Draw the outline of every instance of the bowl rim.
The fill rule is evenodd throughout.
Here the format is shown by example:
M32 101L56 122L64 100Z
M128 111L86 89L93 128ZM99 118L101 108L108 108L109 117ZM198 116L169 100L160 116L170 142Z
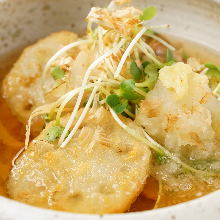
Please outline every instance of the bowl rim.
M73 213L61 211L47 209L33 206L13 200L12 199L0 196L0 208L1 220L6 220L11 219L11 215L13 216L17 216L16 219L26 219L31 216L32 220L36 220L32 215L37 214L37 219L53 219L55 218L59 220L64 219L68 220L71 219L83 220L88 219L96 220L105 219L103 220L112 219L116 220L123 219L127 219L132 220L137 219L144 219L147 217L157 217L162 220L169 215L173 219L180 219L179 216L182 215L184 210L187 210L188 213L193 213L194 219L200 219L200 216L205 216L210 217L210 213L214 213L217 209L219 215L220 209L220 203L219 205L220 197L220 190L216 191L199 198L172 206L156 209L138 212L125 213L117 214L102 214L104 215L96 214L85 214ZM205 214L204 209L211 205L212 203L212 208L209 213ZM220 219L214 216L211 220Z

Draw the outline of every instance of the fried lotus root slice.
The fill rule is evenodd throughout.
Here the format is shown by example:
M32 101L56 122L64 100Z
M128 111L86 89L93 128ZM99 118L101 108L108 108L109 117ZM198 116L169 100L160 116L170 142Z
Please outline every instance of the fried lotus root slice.
M54 33L32 45L26 48L21 55L9 73L4 80L3 85L3 95L12 111L17 116L19 120L25 124L31 113L35 108L45 103L45 95L43 90L42 81L41 77L45 66L48 60L60 49L66 45L73 42L77 40L77 35L71 32L65 31L61 31L63 32ZM74 58L79 53L77 48L69 51L68 55ZM52 87L53 79L52 81L50 76L44 80L46 86Z
M136 140L124 131L114 120L108 111L101 107L94 111L90 110L80 128L74 137L65 148L61 148L57 145L57 141L52 144L44 140L48 130L56 122L51 122L39 136L31 142L28 148L20 157L11 171L8 183L8 192L11 198L29 204L47 208L72 212L83 213L120 213L126 211L135 200L142 190L149 172L151 153L148 146ZM123 122L134 129L141 135L141 132L136 124L129 119L122 117ZM61 123L64 126L66 118L62 118Z

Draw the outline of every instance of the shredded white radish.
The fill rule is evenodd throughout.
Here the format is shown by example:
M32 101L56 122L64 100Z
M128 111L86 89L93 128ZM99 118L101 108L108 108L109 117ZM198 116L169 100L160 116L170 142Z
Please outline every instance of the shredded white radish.
M168 28L171 26L169 24L157 25L155 25L149 26L148 22L144 23L146 22L143 22L144 25L148 25L148 29L159 29L164 28Z
M207 73L208 69L209 68L206 68L199 73L203 75Z
M25 149L25 147L22 148L17 152L15 156L12 160L12 167L14 167L15 163L15 162L18 158L23 152Z
M81 115L76 123L74 127L68 136L65 140L60 146L62 148L66 146L72 138L86 116L86 115L88 112L93 100L95 95L96 95L96 93L99 88L99 86L96 86L93 90L91 95L90 96L86 105Z
M149 53L145 46L145 45L140 43L140 45L138 42L136 46L141 50L142 50L143 53L156 64L160 66L162 65L162 63Z
M156 57L154 56L156 56L154 50L145 42L141 39L140 38L140 43L144 45L145 47L149 52L150 54L151 52L152 56Z
M106 84L106 86L108 82L110 84L108 85L117 86L115 85L120 85L121 82L120 82L116 80L107 78L103 78L102 80L103 82L99 84L104 84L102 85ZM90 76L89 79L91 80L95 80L95 81L99 80L100 77L94 76Z
M63 101L63 99L64 99L70 95L73 91L70 91L58 99L56 102L44 105L39 107L32 112L28 120L28 122L26 126L25 144L25 150L28 146L30 138L31 126L31 125L33 118L38 117L36 116L42 115L48 113L50 113L52 110L53 109L60 105Z
M125 63L127 58L130 54L133 48L140 39L143 36L147 29L146 27L143 27L141 30L135 37L131 42L123 55L121 59L119 64L118 65L117 69L114 75L114 78L118 78L119 77L124 64Z
M98 35L99 49L99 53L102 54L104 50L104 45L103 38L106 31L104 31L102 27L98 27Z
M62 55L67 51L75 47L77 47L81 45L90 43L93 41L89 40L79 40L81 41L74 42L67 45L62 48L58 51L50 58L45 66L42 76L42 78L43 80L46 75L48 71L51 66L56 60L58 58Z
M29 144L30 139L31 125L33 118L37 116L34 114L33 113L30 117L26 126L26 131L25 138L26 136L25 141L25 148L26 150Z
M69 94L64 100L61 104L57 112L56 119L56 121L59 121L60 118L63 111L63 110L67 104L73 97L79 93L82 88L83 87L78 87L80 88L77 88L73 90ZM118 85L118 81L117 83L113 81L107 80L109 81L101 83L99 82L89 84L84 88L85 90L96 86L111 86Z
M129 109L125 109L124 111L127 115L133 119L135 119L135 115L128 110Z
M113 75L115 71L115 70L109 59L105 59L105 62L112 75L113 77Z
M216 95L219 91L220 87L220 83L218 83L217 87L214 89L213 94L215 94Z
M136 87L132 88L134 89L134 91L141 95L145 97L147 94L147 93L140 89Z
M48 113L48 109L52 109L50 108L55 104L53 103L51 104L50 104L43 106L40 107L33 112L32 113L28 120L28 122L26 126L25 144L25 148L26 150L29 144L30 139L31 125L33 119L38 116L41 115Z
M152 38L156 40L172 51L175 51L176 49L174 47L164 40L157 36L152 34L144 34L147 36Z
M141 63L138 49L136 46L134 49L134 54L136 63L139 64Z
M67 125L66 125L63 133L60 138L59 143L60 146L62 142L63 142L72 124L75 118L81 103L81 101L83 97L84 91L83 87L85 87L87 82L90 75L93 70L94 69L108 57L113 54L120 50L123 45L124 45L125 41L126 40L121 40L118 44L117 46L112 49L108 51L97 59L90 65L85 74L82 84L82 88L77 99L75 106L69 120L68 119Z
M29 118L26 128L25 148L25 149L28 147L30 138L31 126L32 120L36 117L44 114L49 113L55 108L60 105L60 106L57 112L56 120L58 121L66 105L74 96L80 92L81 88L81 87L75 89L70 91L58 99L56 102L44 105L45 106L41 106L34 110ZM119 84L120 83L114 80L109 80L106 82L92 83L87 85L84 89L88 89L97 86L114 86Z

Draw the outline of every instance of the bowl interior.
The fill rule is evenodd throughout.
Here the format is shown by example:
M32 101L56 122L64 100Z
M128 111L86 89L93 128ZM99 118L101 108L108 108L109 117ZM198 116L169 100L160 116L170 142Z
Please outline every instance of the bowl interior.
M14 1L6 0L0 0L0 64L0 80L11 66L19 53L25 46L34 42L40 38L52 32L63 30L71 30L83 35L86 26L85 18L92 6L103 6L108 4L110 0L46 0L34 0L30 1L26 0L18 0ZM184 0L180 1L172 0L136 0L132 3L140 8L144 8L150 5L156 5L159 11L158 15L153 22L155 24L171 24L170 30L162 29L158 31L179 38L183 38L194 43L189 44L187 50L191 48L195 48L195 42L205 46L199 52L194 49L194 53L205 54L202 52L207 50L207 47L212 49L212 55L208 58L215 63L219 61L216 58L217 50L220 50L220 30L219 26L220 20L220 3L216 0Z
M63 30L71 30L83 35L86 26L85 17L92 6L103 6L109 4L108 0L41 0L18 0L14 1L6 0L0 0L0 79L6 73L22 49L27 45L32 43L38 39L52 32ZM174 0L135 0L133 5L143 8L152 5L157 6L159 10L158 15L153 22L155 24L170 24L171 28L167 30L165 29L160 29L159 32L172 37L177 44L182 44L180 39L184 39L183 46L192 54L197 54L208 61L216 63L220 62L217 55L220 54L220 3L216 0L184 0L180 1ZM6 217L11 216L13 220L19 211L16 207L21 207L21 210L26 210L28 206L24 205L20 206L15 202L0 198L0 203L3 202L4 206L0 206L6 213ZM146 215L154 216L153 219L168 219L172 213L169 208L160 215L158 212ZM213 211L218 209L217 198L219 194L215 196L210 196L208 201L215 203ZM197 205L203 203L205 208L208 203L204 199L199 201ZM50 214L54 212L47 212L48 219L52 218L56 214ZM8 207L13 207L14 211L9 213ZM131 215L125 219L135 219L135 216ZM213 214L213 220L218 219L217 215ZM178 219L186 219L179 215ZM78 217L75 219L84 219L84 217ZM207 59L207 51L210 51L209 55ZM23 215L24 219L28 219L27 216ZM40 211L34 211L31 209L35 214ZM183 208L188 206L181 204ZM183 213L180 209L177 213ZM65 215L61 215L63 220ZM201 220L206 219L201 216ZM193 213L193 209L189 212ZM139 219L142 219L142 214ZM35 210L41 210L36 208ZM117 217L116 219L122 219Z
M34 0L30 1L26 0L18 0L14 1L4 0L0 0L0 55L1 57L18 50L44 36L52 32L63 30L71 30L81 34L84 32L86 23L85 18L92 6L101 6L108 5L109 0L53 0ZM144 8L150 5L156 5L159 11L157 17L153 21L154 24L170 24L172 27L168 30L162 29L158 31L174 36L187 39L209 47L215 49L220 47L220 30L219 26L220 22L220 3L216 0L184 0L180 1L172 0L136 0L132 3L140 8Z

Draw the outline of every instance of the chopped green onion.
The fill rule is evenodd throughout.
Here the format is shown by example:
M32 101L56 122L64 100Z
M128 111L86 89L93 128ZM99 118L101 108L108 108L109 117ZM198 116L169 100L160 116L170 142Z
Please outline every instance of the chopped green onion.
M219 86L218 86L220 82L220 68L213 64L205 64L205 67L209 69L206 72L206 74L209 80L209 85L211 89L212 89L214 93L218 93L220 91L218 91Z
M156 16L157 12L157 8L153 6L151 6L145 9L144 10L142 15L140 15L140 20L144 21L149 20L150 20L154 17Z
M57 67L53 67L51 73L52 77L56 80L61 79L64 77L65 73L59 66L55 66Z
M59 136L60 138L64 130L64 128L60 126L53 126L49 128L45 137L46 140L50 142L52 142L59 138Z
M132 61L130 67L130 74L134 77L132 78L136 81L139 81L141 79L142 75L142 71L137 65L135 61Z
M157 164L161 165L166 164L169 158L162 150L159 152L155 152L155 160Z
M128 106L127 102L124 102L124 103L120 100L119 96L112 94L114 95L109 95L106 100L106 103L114 110L116 114L120 114L124 112L124 111L127 107Z

